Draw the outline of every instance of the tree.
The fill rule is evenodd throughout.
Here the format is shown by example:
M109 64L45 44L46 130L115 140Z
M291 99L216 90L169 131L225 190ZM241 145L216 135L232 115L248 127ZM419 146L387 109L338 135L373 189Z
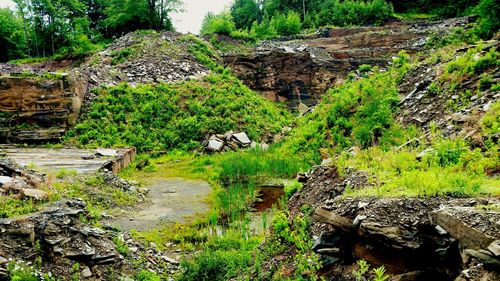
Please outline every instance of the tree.
M210 34L217 34L230 35L236 30L234 22L231 14L227 13L223 13L216 15L209 12L205 17L202 25L200 33L203 35Z
M500 21L499 17L500 11L500 7L495 0L482 0L476 8L476 12L479 16L477 31L476 31L481 38L486 39L492 37L495 33L499 31L500 27Z
M169 13L180 10L181 2L180 0L111 0L109 6L105 9L106 18L104 22L105 24L108 36L119 35L136 30L143 29L168 30L173 28L168 15Z
M4 8L0 8L0 61L7 61L14 58L22 57L26 55L27 47L25 33L23 29L22 19L16 17L10 9Z
M250 29L254 21L258 20L259 14L260 14L260 10L257 4L254 0L237 0L231 5L230 12L234 21L236 29Z

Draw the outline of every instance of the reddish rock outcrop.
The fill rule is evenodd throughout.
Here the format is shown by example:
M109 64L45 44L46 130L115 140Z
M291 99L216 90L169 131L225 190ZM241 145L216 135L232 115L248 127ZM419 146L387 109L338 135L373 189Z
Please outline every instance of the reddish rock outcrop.
M311 105L315 104L326 90L363 64L382 66L387 65L388 59L402 50L412 53L422 49L425 45L429 34L450 31L450 27L459 26L465 27L471 18L457 18L448 20L428 23L424 22L411 24L403 23L394 23L380 27L371 27L328 29L307 38L295 38L289 41L277 41L265 42L246 54L226 54L223 58L225 65L231 68L236 75L247 85L254 90L261 92L267 98L278 101L288 101L293 108L300 103Z
M79 79L78 75L74 73L70 76L66 75L56 75L52 78L36 75L32 77L20 77L12 76L0 77L0 142L32 142L49 141L59 138L67 129L76 123L84 96L87 91L87 84L85 79Z

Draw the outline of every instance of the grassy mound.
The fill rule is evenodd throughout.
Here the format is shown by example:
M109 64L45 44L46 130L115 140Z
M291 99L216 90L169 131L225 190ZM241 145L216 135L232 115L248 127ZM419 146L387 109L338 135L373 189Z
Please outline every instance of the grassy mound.
M186 149L193 149L199 147L203 139L208 135L214 133L223 133L230 130L245 131L252 140L257 140L266 134L278 132L290 117L289 113L280 105L266 100L245 86L238 80L226 72L209 75L202 81L191 81L174 84L144 85L133 87L125 84L99 90L99 96L92 105L88 113L84 114L79 124L66 134L66 140L88 147L107 146L105 147L134 146L141 152L164 150L175 148Z

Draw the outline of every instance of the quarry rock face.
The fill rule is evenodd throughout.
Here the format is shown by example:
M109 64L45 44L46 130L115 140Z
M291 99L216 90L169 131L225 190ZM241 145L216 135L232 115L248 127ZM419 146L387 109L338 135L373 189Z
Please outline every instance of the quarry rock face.
M69 128L76 124L84 96L87 91L87 83L75 73L71 75L56 75L50 78L40 75L35 75L31 77L24 77L8 76L0 77L0 142L39 142L57 139Z
M61 276L69 276L71 272L71 267L74 262L80 263L86 274L97 276L94 280L102 278L106 274L109 267L118 267L123 259L115 249L115 245L105 231L82 222L82 218L88 217L88 213L84 202L79 200L69 200L71 201L60 202L40 212L16 219L0 219L0 280L8 280L6 273L7 262L1 261L18 262L31 262L34 257L43 253L41 257L45 267L51 267L43 269Z
M287 102L291 106L296 108L301 102L309 106L316 104L323 93L332 86L341 82L351 72L356 70L363 64L382 67L386 66L392 56L403 50L410 54L423 49L430 34L444 32L450 28L458 26L465 27L471 18L459 18L437 22L408 24L404 23L395 23L379 27L343 28L327 29L307 38L294 38L294 40L264 42L246 54L234 53L228 53L223 56L224 64L233 70L237 77L252 89L260 92L268 99Z

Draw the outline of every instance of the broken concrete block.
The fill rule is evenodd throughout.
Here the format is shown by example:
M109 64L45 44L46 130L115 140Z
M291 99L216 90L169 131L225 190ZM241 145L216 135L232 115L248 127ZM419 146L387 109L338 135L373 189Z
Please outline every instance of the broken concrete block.
M113 157L118 156L118 151L115 149L98 149L94 152L96 152L96 155L108 157Z
M491 252L497 257L499 257L500 255L500 240L495 240L486 248Z
M214 138L210 139L207 145L206 149L210 151L216 152L217 151L221 151L224 145L224 142L221 140L217 138Z
M234 134L231 137L231 139L236 141L242 145L247 146L251 144L251 141L245 132L242 132Z

